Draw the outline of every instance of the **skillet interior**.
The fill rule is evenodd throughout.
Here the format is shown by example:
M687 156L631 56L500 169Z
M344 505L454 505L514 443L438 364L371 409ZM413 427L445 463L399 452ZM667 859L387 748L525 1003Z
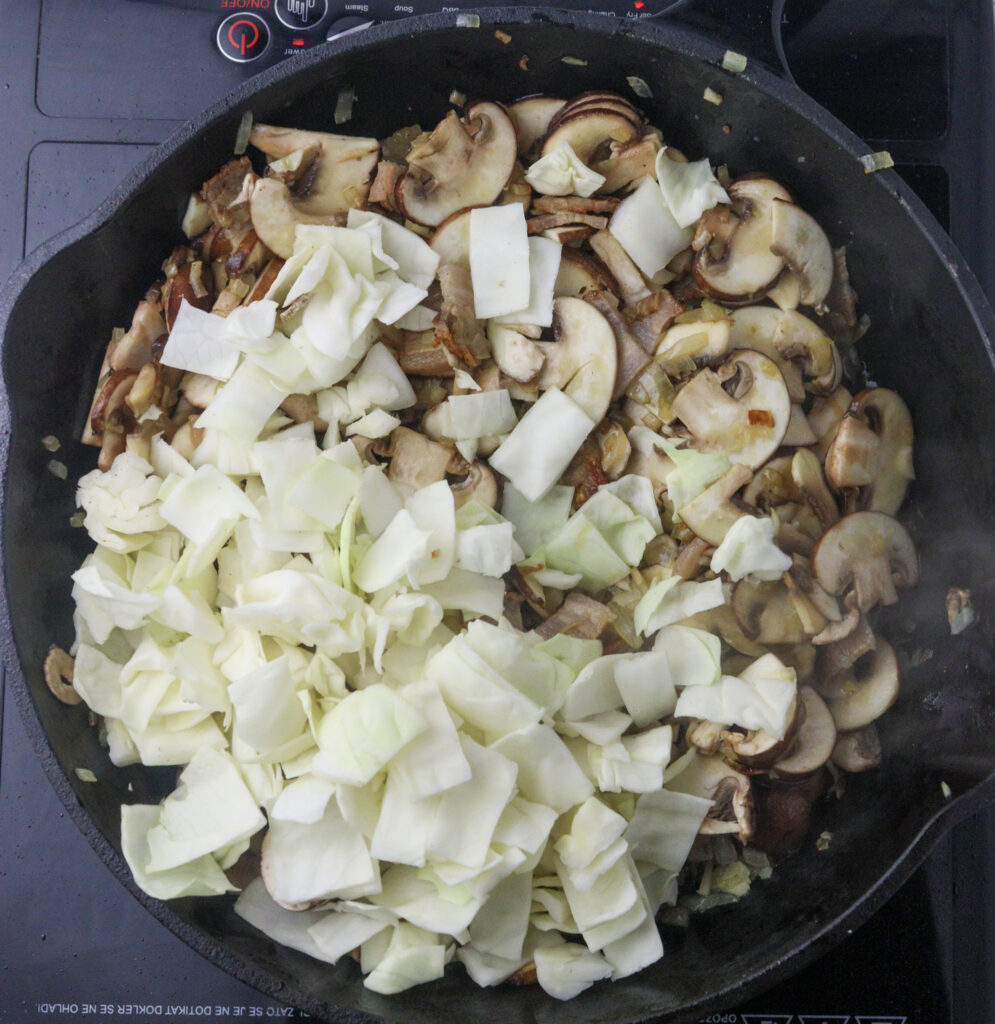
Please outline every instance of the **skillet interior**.
M351 963L331 968L262 940L231 914L229 901L180 900L165 906L135 894L175 932L228 970L317 1016L367 1014L427 1024L458 1010L465 1021L631 1021L663 1014L666 1020L692 1019L800 966L873 910L916 866L943 806L941 779L958 794L978 789L995 767L992 610L995 551L990 510L995 502L993 320L977 286L931 218L891 171L867 177L856 157L867 148L796 90L754 68L737 77L719 69L723 50L680 32L625 21L523 10L483 15L480 29L455 28L453 14L383 25L338 46L319 49L261 76L170 141L85 224L36 254L7 286L0 309L11 430L5 480L4 553L9 625L3 642L15 694L50 777L84 832L125 885L135 891L118 853L120 803L157 801L173 786L173 770L112 770L82 710L59 706L46 691L39 667L51 642L69 645L72 635L68 578L87 550L85 534L69 527L74 479L94 465L93 451L76 444L105 343L114 325L123 325L176 239L188 192L228 158L243 109L262 121L329 129L338 89L351 84L358 95L350 132L380 136L408 123L436 124L454 87L471 96L505 100L540 91L569 95L593 87L628 91L624 77L636 74L649 84L654 98L639 102L668 139L694 158L706 154L739 173L762 168L781 180L822 224L835 244L849 243L851 275L873 327L859 347L875 381L897 389L910 404L917 426L917 482L904 516L922 554L923 582L889 619L890 636L916 664L906 672L901 700L884 721L885 764L877 773L852 779L845 801L823 807L812 833L832 832L829 849L819 852L811 842L741 903L702 915L685 935L667 935L665 960L625 983L598 987L563 1006L530 989L473 990L461 973L387 1001L363 990ZM972 589L981 620L962 637L950 638L944 607L946 589L953 585ZM51 476L40 438L51 433L62 439L69 483ZM81 785L71 770L91 766L101 785ZM706 85L724 95L720 108L701 100ZM513 35L506 45L493 36L495 23ZM587 64L563 63L566 54Z

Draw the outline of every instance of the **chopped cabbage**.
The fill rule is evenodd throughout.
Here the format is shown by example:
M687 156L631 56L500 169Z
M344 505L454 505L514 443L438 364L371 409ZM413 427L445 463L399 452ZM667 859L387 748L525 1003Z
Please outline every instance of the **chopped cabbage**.
M503 206L479 207L471 209L469 235L469 259L476 317L481 320L526 309L529 305L531 296L530 273L530 252L523 206L519 202Z
M792 558L774 544L776 524L772 516L760 517L743 515L730 527L721 543L712 554L710 568L717 573L725 571L733 581L738 581L748 576L755 579L769 581L778 580L792 565Z
M696 223L704 212L719 203L730 203L729 197L715 177L707 158L694 162L680 162L673 160L667 155L666 148L661 148L656 157L656 175L664 200L674 219L680 227L687 228Z
M526 172L525 179L538 192L548 195L568 195L573 194L587 198L599 189L605 182L605 177L593 171L582 162L568 142L564 141L531 165Z

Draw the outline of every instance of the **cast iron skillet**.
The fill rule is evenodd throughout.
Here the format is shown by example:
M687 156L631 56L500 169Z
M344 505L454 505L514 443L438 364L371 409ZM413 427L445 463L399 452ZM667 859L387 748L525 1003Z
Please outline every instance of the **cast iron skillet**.
M318 1017L351 1021L376 1017L426 1024L457 1014L474 1024L689 1020L743 998L804 965L873 912L908 876L943 830L995 790L992 604L995 554L990 510L995 502L995 372L991 342L995 319L959 254L894 172L866 175L857 160L867 147L796 89L754 66L738 77L720 70L723 48L677 29L595 16L518 9L482 12L480 28L457 27L455 15L432 15L373 28L357 37L308 52L256 78L171 138L90 219L33 254L5 287L0 308L7 402L3 540L5 566L4 651L12 690L49 776L73 817L113 872L153 914L197 950L247 982ZM352 85L358 98L349 131L378 137L408 123L436 124L454 87L473 97L505 100L541 91L568 96L589 88L626 90L630 74L648 82L654 97L641 102L652 122L686 153L728 163L735 173L764 169L786 184L838 244L849 243L851 273L872 326L859 348L874 381L897 389L911 405L917 426L916 483L903 515L922 554L922 583L886 620L906 666L901 700L881 724L886 757L881 770L849 780L846 799L820 807L809 843L745 899L697 918L686 933L665 934L665 959L624 983L599 985L567 1005L532 988L475 989L456 968L443 980L386 1000L363 989L354 963L329 967L269 942L231 913L231 900L154 902L136 890L119 853L119 805L157 801L173 787L174 770L112 770L83 709L62 707L46 691L40 668L49 645L72 639L68 578L88 549L84 532L70 528L74 479L94 465L94 452L73 442L79 436L103 349L114 325L124 325L174 243L188 193L229 157L241 115L248 109L261 121L328 129L339 88ZM981 620L960 637L951 637L943 605L948 586L971 588ZM53 433L62 440L69 482L53 477L40 438ZM80 784L72 768L93 768L100 784ZM701 100L708 85L725 97L719 109ZM814 836L831 832L828 849L817 851ZM494 36L496 25L512 36L507 44Z

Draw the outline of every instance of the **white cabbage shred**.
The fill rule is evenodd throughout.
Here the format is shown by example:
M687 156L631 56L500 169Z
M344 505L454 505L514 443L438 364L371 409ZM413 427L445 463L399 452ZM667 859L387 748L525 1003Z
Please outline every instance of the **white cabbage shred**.
M299 226L294 249L264 299L225 318L181 305L162 363L210 378L214 398L196 421L201 440L189 459L157 436L147 460L130 451L79 481L77 498L95 548L72 578L76 607L75 688L103 721L113 762L181 766L177 787L161 804L123 807L122 848L139 887L159 900L234 891L226 872L261 837L261 875L238 897L236 912L278 941L330 963L355 953L371 990L389 994L438 977L455 957L481 986L499 984L531 961L546 992L566 1000L601 979L626 977L663 953L653 916L674 885L711 801L670 789L675 714L783 735L794 706L795 674L769 654L736 676L721 674L719 638L684 621L727 602L722 579L691 583L658 571L634 594L634 627L653 649L606 655L600 640L519 632L504 618L505 574L514 568L540 585L598 593L629 578L663 527L650 480L628 475L600 487L578 511L560 477L596 424L565 392L550 386L519 420L508 389L474 390L447 399L446 434L470 453L489 443L489 464L507 478L498 511L474 499L457 508L448 482L409 487L362 460L348 437L389 435L417 398L376 324L430 325L434 313L423 305L440 259L419 235L375 213L352 210L345 227ZM547 238L528 238L521 204L472 211L469 259L477 317L548 327L561 247ZM661 154L656 171L618 209L610 228L646 275L655 275L689 242L688 226L724 195L706 161L679 165ZM745 516L730 531L711 562L732 577L776 578L788 566L773 542L773 521ZM604 181L564 146L530 167L526 179L541 192L588 196ZM653 434L675 465L666 482L677 509L729 468L724 457L680 450ZM320 445L311 423L293 424L277 410L288 395L311 395L327 427ZM278 320L276 309L298 299L302 309Z

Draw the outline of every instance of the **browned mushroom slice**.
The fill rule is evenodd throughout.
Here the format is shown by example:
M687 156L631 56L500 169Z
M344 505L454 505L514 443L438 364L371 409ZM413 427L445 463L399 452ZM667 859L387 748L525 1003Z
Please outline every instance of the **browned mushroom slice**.
M365 203L372 178L380 156L380 143L373 139L257 124L252 129L250 143L271 158L285 158L298 151L318 150L305 180L297 183L294 197L295 205L300 213L307 216L322 216L346 212Z
M871 388L859 392L851 402L848 413L842 420L826 456L826 475L833 486L841 490L858 489L857 504L859 508L895 515L901 505L909 483L914 477L913 461L913 423L907 407L899 395L887 388Z
M590 290L608 291L618 295L618 285L614 278L601 261L587 252L564 248L561 254L561 261L554 288L554 295L580 297Z
M669 790L688 794L715 801L714 806L700 828L700 834L710 835L738 833L741 840L745 842L751 838L754 828L754 804L750 778L727 763L719 756L699 756L666 784Z
M728 757L750 769L768 769L785 756L794 744L804 715L804 706L796 699L793 704L793 715L789 707L790 720L783 736L779 738L763 730L754 730L744 734L728 730L722 732L723 750Z
M565 106L566 101L561 98L539 95L524 98L510 105L508 111L516 130L518 155L524 160L531 161L539 144L547 133L554 117Z
M453 213L440 223L428 240L430 246L440 255L440 265L455 265L469 270L470 266L470 217L471 209L461 209Z
M848 671L820 685L820 690L826 698L829 709L838 729L845 732L861 729L875 721L893 705L899 694L899 671L896 657L889 643L882 638L878 638L877 643L868 665L858 672Z
M545 356L535 342L516 329L507 325L490 322L487 333L495 363L500 372L518 383L527 384L536 380L545 361Z
M835 500L826 483L819 460L810 449L800 449L793 456L791 462L791 475L793 481L818 518L821 525L827 529L839 520L839 511Z
M584 300L596 308L609 323L614 334L616 343L616 373L612 397L613 401L622 396L650 362L651 358L633 337L627 322L604 293L599 291L585 292Z
M450 447L432 440L420 433L401 425L393 431L390 438L388 478L391 482L416 490L445 479L455 451Z
M337 219L335 215L308 215L295 200L286 184L275 178L261 178L256 183L249 203L253 229L260 240L277 256L286 259L293 255L295 233L298 225L309 224L333 225Z
M631 142L641 136L641 126L628 113L613 106L604 107L591 106L584 107L561 119L552 126L542 143L541 154L547 155L553 152L564 142L569 144L581 162L588 165L602 150L607 155L609 145L613 142L623 144Z
M574 401L596 424L604 418L612 398L617 369L617 354L615 336L610 324L596 308L583 300L571 297L561 297L554 300L553 331L555 341L536 343L546 357L537 382L540 389L558 388Z
M632 448L624 429L612 419L603 419L592 433L600 448L602 469L609 480L616 480L624 473L632 453Z
M904 527L892 517L879 512L861 511L844 517L824 534L813 553L812 567L816 580L831 594L838 595L852 585L858 606L863 613L877 604L895 604L898 599L897 589L914 586L918 579L918 563L913 542Z
M873 769L880 764L882 754L880 740L875 726L871 724L857 731L839 733L832 755L832 763L844 771L856 773Z
M799 283L799 300L801 304L814 307L819 306L824 302L831 286L834 270L832 250L828 238L814 217L793 203L775 200L772 206L771 250L774 254L783 258Z
M240 194L247 175L255 176L249 158L243 156L226 164L213 176L202 185L201 196L208 206L212 220L220 226L228 226L236 220L236 211L232 211L230 207ZM243 222L248 218L244 210L239 214Z
M716 547L721 543L729 529L745 512L731 501L732 496L752 480L752 473L747 466L736 464L697 496L678 510L680 517L695 534Z
M448 378L454 376L454 369L449 360L446 348L437 340L433 330L419 333L402 332L401 337L390 342L392 350L405 374L417 377Z
M732 462L756 468L763 464L780 445L790 419L790 400L782 377L775 364L760 353L747 350L736 350L717 371L707 368L700 371L677 393L672 406L674 413L690 430L698 446L708 450L722 452Z
M730 604L734 614L745 634L762 645L799 643L806 638L806 632L793 604L789 590L781 580L755 582L744 579L734 585Z
M656 360L673 376L678 376L690 359L700 363L720 359L729 352L730 331L728 318L722 315L717 318L703 317L691 320L680 320L669 327L660 340L655 353Z
M555 635L562 634L585 639L597 639L615 619L615 614L604 604L582 593L573 591L568 594L560 607L536 629L536 633L543 638L549 638Z
M804 709L795 741L788 754L775 763L771 774L776 778L787 779L810 775L828 762L836 742L837 730L833 717L819 694L810 686L801 686L798 691L798 698Z
M838 387L842 374L842 362L835 343L811 320L795 310L781 311L772 339L773 345L782 356L799 364L806 378L805 390L814 394L829 394Z
M497 103L483 102L470 105L463 120L452 110L427 139L413 147L407 155L408 171L398 184L395 195L398 206L412 221L432 227L440 225L449 215L462 208L492 204L501 193L513 172L517 157L517 139L514 125L506 112Z
M685 730L684 738L687 745L696 749L701 753L708 756L717 754L721 748L725 730L723 725L703 720L694 719L689 722Z
M590 241L591 247L607 268L617 284L615 290L627 305L632 305L650 295L650 290L638 268L615 237L607 230L601 230L592 235Z
M807 837L811 815L811 802L805 792L792 788L759 786L755 787L756 825L751 844L754 848L775 857L784 856L797 850Z
M492 508L496 507L499 499L499 490L497 478L486 462L476 461L471 464L468 474L460 481L451 483L450 488L453 494L455 507L457 510L471 500L477 501L484 505Z
M681 313L683 308L667 289L661 289L632 305L627 313L633 335L642 347L648 352L655 352L661 341L664 332L670 327L677 315Z
M542 214L577 213L593 215L603 215L612 213L620 205L620 200L613 198L602 198L574 196L561 196L539 195L532 202L529 213L537 215Z
M74 660L65 650L53 645L49 650L45 660L43 669L46 683L51 693L64 704L75 705L81 703L82 698L72 685L74 680Z
M128 331L109 346L107 356L107 367L112 370L137 370L154 358L157 343L167 335L167 328L160 311L159 303L146 298L139 302Z
M785 259L771 251L773 205L775 200L790 202L791 197L782 186L770 179L760 177L741 179L727 188L732 207L716 207L716 213L710 211L703 217L693 243L697 251L694 266L695 282L707 293L723 301L746 303L761 297L773 285L785 266Z
M167 330L171 330L183 300L202 311L208 311L214 302L216 289L213 276L201 260L193 260L181 264L167 280L162 292L162 302Z
M397 186L405 172L405 168L402 164L387 160L381 160L377 165L376 174L371 184L367 200L368 205L380 205L390 211L395 211L395 195Z
M567 119L583 111L595 110L603 110L615 112L625 117L632 122L635 127L641 128L643 123L642 115L625 97L617 93L605 91L587 91L573 97L557 111L550 124L550 130L554 129Z
M662 147L662 142L658 133L649 130L642 138L626 143L611 142L607 156L591 164L591 169L606 179L598 190L599 194L609 195L632 189L647 177L654 177L657 154Z
M130 421L131 416L126 403L126 399L138 375L134 370L116 370L110 374L97 392L91 411L89 420L91 429L99 445L99 439L106 429L113 426L113 418L122 414Z
M570 227L578 225L590 228L594 231L600 231L606 228L608 221L607 216L575 212L559 212L530 217L527 221L527 230L529 235L536 235L560 227Z
M435 321L435 338L449 354L450 360L454 365L472 370L491 354L481 322L476 319L471 275L467 268L454 265L442 265L438 271L438 278L442 294L442 302L440 312Z
M807 415L809 423L818 438L813 450L823 463L829 448L836 435L839 426L852 401L852 394L844 387L839 387L831 393L814 399Z
M797 403L805 400L806 394L800 369L792 360L781 353L773 342L783 315L781 310L768 306L746 306L729 312L729 346L735 349L749 349L760 352L775 362L782 375L791 401Z

